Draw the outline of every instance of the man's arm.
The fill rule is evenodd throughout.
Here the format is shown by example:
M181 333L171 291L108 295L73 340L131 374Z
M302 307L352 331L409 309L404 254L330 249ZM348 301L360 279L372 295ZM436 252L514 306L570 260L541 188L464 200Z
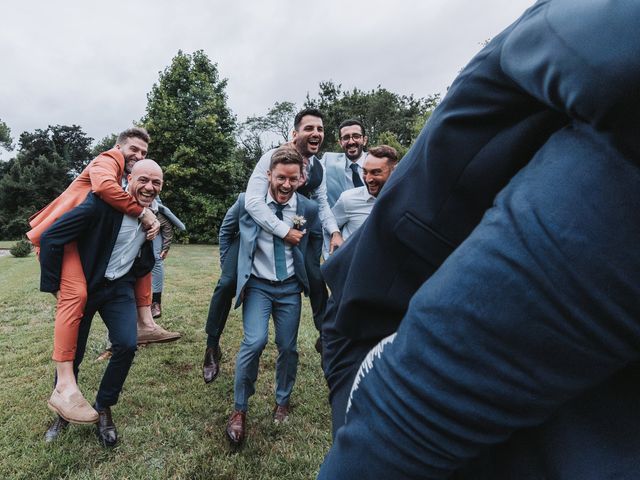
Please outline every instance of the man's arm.
M221 266L223 264L229 248L237 236L239 232L240 197L227 211L219 230L219 240L220 262Z
M332 254L334 250L340 246L343 242L341 234L328 202L327 197L327 193L326 178L327 180L326 168L323 168L323 177L321 183L314 191L311 196L318 204L319 210L319 218L325 231L330 235L330 244L329 253Z
M157 217L160 223L160 233L162 240L161 250L160 257L163 261L165 259L171 246L174 233L173 230L173 225L171 221L162 213L158 212Z
M332 213L334 216L337 225L340 230L348 223L348 218L345 207L344 195L342 193L332 209Z
M86 200L70 211L66 213L55 222L43 233L40 243L40 256L41 276L40 291L54 293L59 290L63 256L65 245L77 239L85 230L93 228L96 216L94 215L95 203Z
M287 235L290 229L282 220L278 219L265 202L265 198L268 190L269 181L267 175L273 150L270 150L262 156L256 165L250 177L246 190L245 205L245 209L253 219L262 229L271 234L284 239Z

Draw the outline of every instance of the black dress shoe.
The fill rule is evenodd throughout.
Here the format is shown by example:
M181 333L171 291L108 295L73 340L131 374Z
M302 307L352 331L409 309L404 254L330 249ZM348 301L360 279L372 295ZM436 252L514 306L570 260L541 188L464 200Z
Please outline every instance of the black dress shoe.
M222 355L221 351L219 346L215 347L207 347L204 358L203 367L203 376L205 383L209 383L216 379L219 373L219 365Z
M104 410L97 410L99 415L97 426L97 435L100 442L107 447L112 447L116 445L118 437L116 427L112 419L111 411L109 407L105 407Z
M63 432L70 423L58 415L52 425L48 429L45 434L45 442L47 443L55 441Z

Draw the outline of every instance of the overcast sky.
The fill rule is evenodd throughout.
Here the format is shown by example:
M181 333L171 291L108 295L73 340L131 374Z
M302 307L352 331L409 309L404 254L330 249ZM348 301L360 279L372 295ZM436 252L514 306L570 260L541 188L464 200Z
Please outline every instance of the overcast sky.
M147 94L178 50L190 53L201 48L218 67L221 77L228 79L228 103L240 122L250 115L263 115L274 102L288 100L301 106L308 92L316 97L319 81L332 80L346 88L374 89L379 85L397 93L422 97L445 91L457 73L480 48L480 43L500 32L532 4L534 0L398 0L394 2L378 0L326 0L320 3L289 0L183 0L113 0L108 2L35 0L3 2L0 21L0 117L11 129L15 141L21 132L54 125L80 125L95 141L126 128L144 115ZM1 153L5 160L16 153Z

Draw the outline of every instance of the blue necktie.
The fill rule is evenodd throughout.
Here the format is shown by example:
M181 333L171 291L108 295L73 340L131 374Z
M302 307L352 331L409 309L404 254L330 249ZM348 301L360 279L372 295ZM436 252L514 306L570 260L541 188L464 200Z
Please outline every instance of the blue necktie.
M281 281L286 279L288 277L286 264L284 240L276 235L273 235L274 253L275 266L276 274L276 278ZM280 204L275 203L276 210L275 215L281 220L283 220L283 214L282 212L285 206Z
M352 171L352 179L354 187L360 187L364 185L358 173L358 164L354 162L352 162L350 166L350 167Z

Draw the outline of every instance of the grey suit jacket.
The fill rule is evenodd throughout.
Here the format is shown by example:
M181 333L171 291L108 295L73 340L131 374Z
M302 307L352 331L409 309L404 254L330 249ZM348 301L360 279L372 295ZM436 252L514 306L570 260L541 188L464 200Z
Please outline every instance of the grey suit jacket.
M354 188L353 182L346 177L345 172L345 167L347 160L345 153L336 153L328 152L323 155L322 160L326 173L327 195L329 205L333 208L341 193L349 189Z
M241 193L235 203L226 214L220 229L220 244L221 260L224 261L224 256L236 235L240 234L240 243L238 255L236 301L235 308L239 307L243 299L243 290L251 274L254 253L257 245L256 241L260 228L244 208L244 194ZM302 287L306 296L309 291L309 285L304 258L307 250L309 234L303 236L299 245L293 247L293 251L295 275ZM318 208L317 204L296 193L297 197L297 209L296 214L304 217L307 221L305 227L308 232L315 228L319 228Z

